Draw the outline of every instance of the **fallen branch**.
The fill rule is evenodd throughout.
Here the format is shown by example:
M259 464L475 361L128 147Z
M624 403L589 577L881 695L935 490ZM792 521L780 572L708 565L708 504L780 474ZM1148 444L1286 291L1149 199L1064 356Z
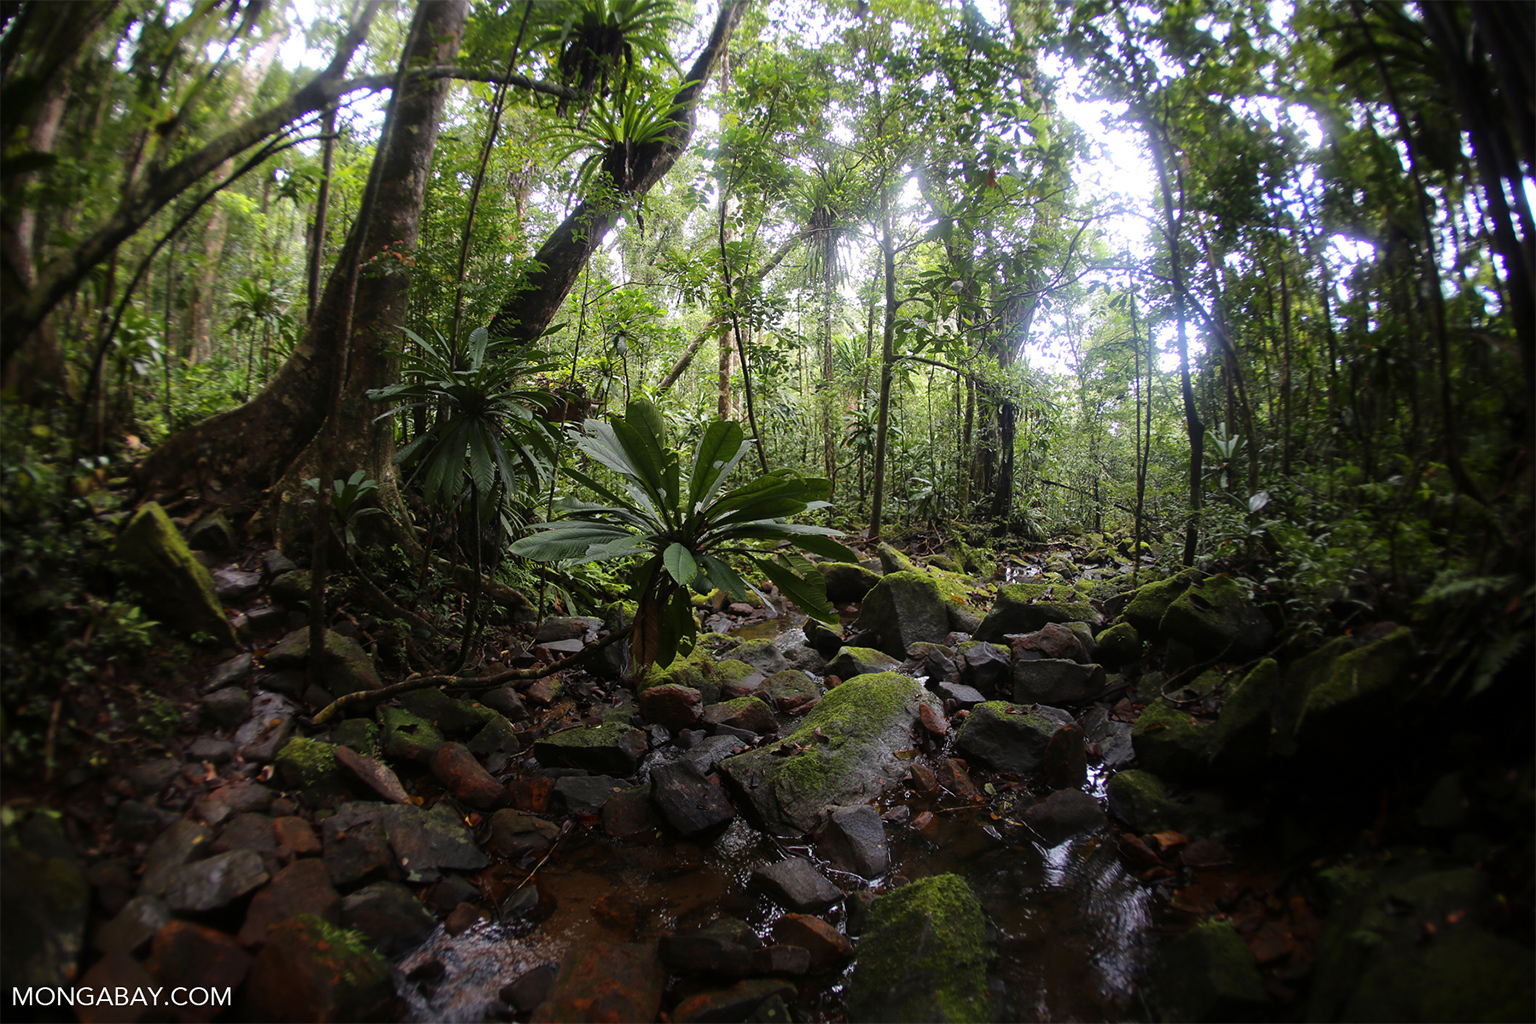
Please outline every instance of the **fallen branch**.
M358 691L339 697L316 714L312 720L315 725L324 725L348 708L356 706L372 706L406 692L437 686L468 692L490 689L509 682L537 680L573 666L583 658L629 636L633 627L627 626L609 634L570 656L540 667L524 669L507 669L484 676L466 677L451 675L418 676L375 690Z

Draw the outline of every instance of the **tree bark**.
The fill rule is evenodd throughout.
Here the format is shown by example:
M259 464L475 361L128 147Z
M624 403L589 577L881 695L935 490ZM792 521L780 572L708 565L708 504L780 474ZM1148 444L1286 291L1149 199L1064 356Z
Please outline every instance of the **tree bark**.
M895 357L894 340L897 305L895 297L895 249L894 228L886 197L882 190L882 231L880 241L884 281L884 311L878 404L869 536L874 541L881 536L884 498L886 456L888 447L889 409Z

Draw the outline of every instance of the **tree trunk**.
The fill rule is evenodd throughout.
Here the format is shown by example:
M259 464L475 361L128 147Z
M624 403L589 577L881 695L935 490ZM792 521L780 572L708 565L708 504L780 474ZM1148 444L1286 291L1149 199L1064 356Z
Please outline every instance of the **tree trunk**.
M882 230L880 242L884 279L884 295L885 303L882 340L879 393L877 409L876 443L874 458L871 513L869 531L871 540L877 540L881 536L885 482L885 466L888 444L890 398L895 357L894 346L895 323L897 306L895 298L895 251L894 228L888 208L882 210ZM886 203L882 194L882 207Z

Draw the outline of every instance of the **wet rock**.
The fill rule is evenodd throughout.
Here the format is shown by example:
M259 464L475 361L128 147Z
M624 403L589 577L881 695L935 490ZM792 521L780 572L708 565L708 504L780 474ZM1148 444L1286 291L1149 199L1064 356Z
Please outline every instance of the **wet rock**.
M339 887L347 887L375 875L388 872L394 864L387 835L381 819L385 806L373 803L352 803L344 805L322 823L323 861L334 884Z
M801 644L784 648L782 652L789 669L821 676L827 673L827 658L808 645Z
M294 816L282 816L275 819L272 824L272 831L279 849L286 849L292 856L305 857L321 854L322 849L320 841L309 822L302 818Z
M13 987L64 986L76 975L90 904L90 887L73 855L57 819L42 813L34 813L20 829L5 828L4 850L0 858L0 955L0 982L7 997Z
M1104 706L1094 706L1084 713L1081 719L1087 741L1099 747L1099 757L1103 764L1112 769L1118 769L1133 762L1135 757L1131 736L1132 728L1130 723L1113 720Z
M274 575L269 584L269 592L273 601L291 609L306 609L312 588L312 578L308 571L293 569Z
M152 843L145 854L145 868L141 883L141 893L161 897L183 867L194 859L206 855L214 838L214 830L205 825L185 819L173 824Z
M444 921L444 930L448 935L458 937L475 925L487 919L486 913L481 909L468 902L461 902L447 915Z
M506 808L496 812L491 816L489 848L497 856L514 862L529 856L542 856L560 836L560 828L552 823L520 810Z
M324 636L324 661L321 675L324 688L335 698L354 692L380 689L382 683L370 659L357 640L328 629ZM269 650L264 660L268 667L277 670L307 671L309 656L309 630L305 628L291 631Z
M253 670L254 660L250 653L246 651L222 663L215 668L201 688L202 693L207 694L238 683L249 677Z
M301 913L312 913L328 922L339 923L341 898L333 886L324 863L316 858L301 858L277 873L272 882L253 898L238 936L239 941L249 947L266 941L269 928Z
M807 619L802 630L810 647L825 658L832 658L844 644L841 634L814 619Z
M754 870L752 880L762 885L781 903L794 911L807 912L822 910L841 899L843 892L822 874L809 859L802 857L790 857Z
M445 741L440 731L428 721L401 708L382 707L377 710L381 729L381 745L385 756L393 760L413 761L427 765Z
M210 853L223 853L239 849L251 850L261 856L270 873L276 866L277 841L273 828L273 819L265 814L247 813L236 816L221 831L210 847Z
M449 874L444 876L426 891L424 899L426 907L441 917L448 916L460 903L477 901L482 897L479 888L469 879L457 874Z
M519 810L535 814L549 814L553 805L554 777L543 774L511 778L507 784L507 795L510 806Z
M238 988L246 978L253 962L253 957L226 933L186 921L176 920L167 923L154 938L152 951L147 966L159 983L169 989L211 988L217 990ZM172 1009L172 1018L182 1021L209 1021L224 1010L219 1006L187 1006Z
M161 792L176 776L183 767L183 762L176 758L165 758L138 765L128 773L128 782L138 796L149 796Z
M1155 961L1151 975L1151 1001L1165 1019L1188 1021L1221 1021L1261 1019L1268 1003L1262 979L1250 951L1229 921L1208 920L1170 941Z
M1259 827L1263 820L1254 812L1232 804L1218 793L1197 790L1182 794L1178 800L1172 798L1162 780L1150 772L1135 769L1116 772L1105 787L1109 812L1139 833L1153 833L1167 829L1219 839L1224 839Z
M591 776L572 776L555 779L555 792L560 796L568 811L578 814L600 815L607 802L616 795L634 787L635 783L603 775Z
M557 974L556 967L544 963L524 973L514 980L501 988L499 995L502 1001L521 1014L528 1014L544 1002L553 986Z
M200 717L204 723L214 728L234 728L244 722L249 714L251 699L242 689L229 687L214 692L200 699L198 707Z
M1013 699L1015 703L1075 704L1093 700L1105 690L1106 677L1102 666L1063 660L1020 660L1014 661L1011 672L1013 685Z
M1219 575L1193 582L1170 602L1159 624L1159 633L1168 639L1182 642L1200 654L1201 660L1214 658L1225 661L1242 662L1261 654L1273 639L1273 629L1263 611L1255 605L1244 589L1229 576Z
M235 757L235 748L232 743L212 737L204 736L194 741L188 749L188 754L191 760L202 761L217 765L227 764Z
M983 910L967 884L957 875L947 874L928 877L875 898L861 933L857 959L846 989L850 1021L924 1022L929 1021L992 1021L996 1012L985 981L988 956Z
M1272 709L1279 692L1281 673L1274 659L1265 659L1234 686L1223 703L1210 740L1209 758L1213 775L1217 777L1238 777L1253 774L1261 768L1268 755L1272 722Z
M298 568L296 563L277 549L273 548L264 552L262 556L263 575L270 581L286 573L294 571Z
M1043 706L1030 706L994 701L975 706L956 735L955 750L998 770L1022 774L1034 771L1042 765L1051 738L1059 727L1072 721L1071 716L1060 709Z
M248 761L258 763L269 763L293 733L297 708L282 695L263 691L256 694L251 703L249 719L231 737L241 756Z
M720 700L724 701L754 695L761 686L765 678L764 672L744 662L731 658L717 661L717 668L721 674Z
M504 716L510 722L515 723L527 720L529 716L527 710L517 692L511 685L484 692L480 698L480 702Z
M1035 633L1049 623L1085 622L1095 627L1102 623L1102 617L1075 589L1063 584L1013 584L999 587L993 606L974 634L976 641L999 642L1007 635Z
M145 1005L116 1006L115 992L123 990L125 994L139 991L150 992L157 988L156 981L138 961L124 951L113 949L94 964L74 986L75 1013L81 1024L107 1024L111 1022L136 1022L148 1015L151 1008ZM53 1019L64 1020L69 1018L60 1016ZM40 1016L32 1019L47 1019Z
M1160 624L1170 604L1202 575L1198 570L1187 569L1170 578L1145 584L1137 589L1124 610L1124 619L1136 629L1141 637L1155 642L1161 639Z
M640 694L637 702L644 721L660 724L673 733L700 723L703 717L704 708L700 692L696 689L676 684L665 684L647 689Z
M1143 644L1141 638L1135 627L1128 622L1122 622L1100 633L1096 639L1097 645L1095 656L1107 672L1116 672L1141 659Z
M410 799L395 773L385 765L346 746L336 746L332 754L338 766L386 800L398 804L411 803Z
M1074 789L1082 786L1087 779L1086 742L1084 731L1075 723L1068 723L1056 730L1047 746L1043 766L1046 781L1054 789Z
M602 620L592 617L554 616L545 619L540 625L535 635L535 644L543 644L551 641L570 640L574 639L589 642L595 639L602 624Z
M165 890L164 898L168 906L175 912L202 912L222 907L268 881L269 877L261 856L250 850L239 849L212 856L185 866Z
M772 926L771 932L777 942L806 949L810 955L810 969L817 971L830 969L853 957L853 948L849 939L823 918L792 912L779 918Z
M941 789L959 800L967 802L981 802L982 796L962 764L952 757L936 760L934 774L935 781Z
M970 686L985 695L1011 694L1011 673L1012 657L1009 648L997 644L974 641L966 641L959 645L960 682Z
M827 600L833 604L845 604L861 602L865 597L880 581L880 575L856 563L830 562L820 562L815 565L825 584Z
M1174 781L1197 781L1208 776L1215 729L1214 723L1195 718L1187 708L1167 697L1160 697L1147 706L1132 728L1132 740L1139 765L1162 778Z
M654 1021L660 1009L666 976L655 944L625 944L589 943L569 949L546 999L531 1018L536 1022L559 1022L575 1020L628 1021Z
M112 550L112 558L123 565L130 580L139 592L146 608L158 620L187 636L203 635L217 644L233 648L238 644L233 630L225 617L208 571L198 562L174 525L158 503L148 502L137 511L119 536Z
M964 684L953 682L941 682L935 689L939 696L946 701L954 701L957 708L962 709L968 709L987 700L982 693L973 687Z
M319 805L345 797L349 791L347 780L349 775L338 762L336 756L337 746L326 742L302 737L293 737L279 750L274 760L274 764L280 776L289 787L298 791L312 804Z
M744 641L729 652L731 659L742 662L761 672L766 676L784 670L789 667L782 653L771 639L756 639Z
M198 799L194 806L194 813L210 825L217 825L241 813L266 811L275 797L271 790L255 782L239 780L220 787Z
M668 823L682 835L690 837L704 833L721 826L736 817L736 809L719 785L711 779L694 763L685 761L656 767L651 771L652 785L651 799Z
M893 671L901 664L899 659L872 648L858 647L841 647L828 664L827 672L848 680L859 675Z
M385 1019L394 994L389 965L359 938L312 915L301 915L271 929L268 940L252 966L245 989L246 1011L251 1019L275 1021L303 1020L360 1021Z
M436 918L418 901L408 887L394 881L376 881L345 897L339 905L340 922L343 927L360 932L374 949L383 956L393 958L414 949L429 937L437 926Z
M1088 646L1067 624L1048 622L1035 632L1009 636L1008 641L1016 656L1023 652L1033 652L1041 658L1083 662L1088 660Z
M615 838L630 838L646 835L656 835L663 823L651 800L651 786L637 786L613 794L604 804L601 813L601 823L606 834Z
M212 570L210 574L213 583L215 596L222 602L235 604L244 600L254 594L260 585L260 574L225 568Z
M1045 799L1025 809L1022 815L1023 822L1049 846L1055 846L1075 835L1095 831L1106 826L1106 817L1097 800L1079 789L1059 789Z
M947 603L935 580L918 572L897 571L888 573L864 598L859 617L853 628L875 635L878 649L895 658L902 658L911 644L921 642L941 642L950 631Z
M113 919L97 929L92 944L103 952L119 951L137 956L145 952L157 932L172 919L171 911L164 901L155 896L145 894L131 898Z
M794 716L802 713L819 701L824 692L823 687L805 672L796 668L774 674L766 679L760 694L782 713Z
M831 814L826 824L814 834L814 841L818 856L840 869L868 879L878 878L889 870L890 860L883 824L878 811L871 805L865 804L840 808Z
M778 979L744 979L729 988L708 990L686 997L672 1012L670 1019L681 1024L715 1021L750 1021L763 1019L758 1012L775 1000L781 1004L795 999L796 987L792 984Z
M124 800L118 806L114 814L112 829L112 835L115 840L129 844L151 842L159 833L164 825L155 809L137 800Z
M778 728L772 709L765 702L754 696L749 696L706 707L703 721L714 726L726 726L756 734L772 733Z
M888 672L852 678L826 695L791 734L776 743L720 761L721 770L769 831L782 835L804 834L819 824L827 808L853 804L869 798L905 774L905 763L894 757L894 750L908 747L919 704L937 701L914 681Z
M616 723L608 724L564 730L536 741L533 747L534 755L544 767L570 767L626 776L634 774L648 747L644 731Z
M454 742L445 742L431 759L431 770L440 782L461 801L482 810L489 810L503 801L505 794L504 786L493 778L465 746Z
M521 740L510 722L499 714L489 722L466 744L468 750L484 763L485 769L493 775L505 772L513 757L521 750Z
M487 866L489 861L485 854L475 843L463 821L446 803L440 803L426 811L413 805L395 805L385 808L380 817L407 881L418 882L435 880L441 870L478 870Z

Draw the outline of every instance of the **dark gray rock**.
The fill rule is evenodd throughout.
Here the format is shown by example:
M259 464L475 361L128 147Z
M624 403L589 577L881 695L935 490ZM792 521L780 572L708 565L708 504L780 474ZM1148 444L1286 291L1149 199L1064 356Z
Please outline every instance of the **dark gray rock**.
M634 783L604 775L590 776L571 776L555 779L554 789L571 812L597 815L610 798L616 794L634 787Z
M651 799L668 823L684 836L693 836L708 832L732 820L736 815L736 809L718 783L709 778L696 762L681 761L673 764L658 766L651 771L652 788Z
M248 651L222 663L215 668L200 690L206 695L215 691L242 681L251 674L254 664L253 656Z
M194 813L210 825L217 825L239 814L265 811L273 803L274 795L270 789L250 780L238 780L222 786L199 798L194 805Z
M253 850L237 849L194 862L182 868L165 891L164 898L167 905L175 912L202 912L217 909L252 891L269 880L262 857Z
M114 814L112 829L112 837L118 841L129 844L151 842L165 826L155 808L136 800L123 800L118 806Z
M241 602L256 592L260 585L260 573L242 571L237 569L221 568L212 570L210 574L213 583L215 595L222 601L230 604Z
M272 578L269 584L269 593L273 601L290 609L302 609L307 607L311 588L312 577L308 571L295 569L279 574Z
M237 542L237 533L222 512L215 510L200 518L187 529L186 537L188 546L194 550L216 552L224 552L232 550Z
M1042 706L1029 706L993 701L974 706L955 737L956 751L998 770L1022 774L1037 770L1043 763L1046 749L1056 729L1072 720L1070 714L1057 708Z
M413 761L424 764L429 763L445 741L441 732L428 721L402 708L381 707L377 710L381 729L381 747L386 757L399 761Z
M890 869L890 857L880 813L871 805L864 804L839 809L832 814L826 824L814 834L814 842L818 855L840 869L871 879L884 875Z
M412 889L397 882L376 881L343 898L340 911L342 927L359 931L380 955L393 958L416 948L432 934L437 924L436 918L415 898Z
M633 775L648 747L647 735L641 730L615 723L589 727L581 727L561 731L535 742L533 751L540 764L549 767L573 767L601 773L612 773L624 776Z
M766 676L786 669L790 667L784 656L772 640L764 639L744 641L729 652L731 659L743 662L757 669Z
M779 712L791 715L803 713L820 700L824 693L824 687L804 671L792 669L771 675L765 682L761 692Z
M936 643L916 643L908 648L906 660L894 671L925 681L930 689L936 689L939 682L959 680L958 654L955 650Z
M950 631L948 604L934 580L920 573L903 571L887 574L865 597L855 629L873 634L876 648L898 659L903 657L911 644L921 642L941 642Z
M863 674L895 671L901 663L899 659L873 648L847 646L841 648L827 665L827 673L847 680Z
M1081 720L1087 740L1099 747L1101 761L1107 768L1118 769L1134 762L1135 756L1132 739L1132 728L1130 723L1112 720L1107 709L1101 706L1095 706L1084 713Z
M240 754L245 760L257 763L269 763L292 735L297 708L282 695L259 690L252 699L248 718L233 735L232 740Z
M800 912L815 912L824 909L842 898L842 891L819 872L809 859L802 857L790 857L757 869L753 872L752 879L762 885L780 902L792 910Z
M1097 830L1105 826L1107 819L1097 800L1079 789L1063 789L1055 792L1045 799L1025 809L1022 816L1024 822L1049 846L1055 846L1076 835Z
M163 895L183 867L196 858L206 855L214 838L214 831L208 826L184 819L173 824L152 843L145 854L144 864L145 868L140 884L141 893L158 897Z
M515 723L526 721L529 716L528 712L516 690L511 685L484 692L480 697L480 703L502 714L508 721Z
M997 644L974 641L961 643L959 648L960 666L960 682L970 686L989 697L1011 695L1011 670L1012 656L1008 648Z
M578 640L589 642L595 639L602 624L602 620L592 617L557 616L546 618L535 633L535 644L544 644L551 641Z
M1102 617L1075 589L1063 584L1014 584L1000 587L992 608L974 634L977 641L996 642L1010 634L1024 634L1036 632L1048 623L1086 622L1095 627L1102 623Z
M389 842L382 820L385 806L377 803L352 803L344 805L322 823L323 859L333 884L339 887L347 887L375 875L387 873L394 865Z
M1075 704L1093 700L1105 690L1106 676L1102 666L1057 659L1017 660L1012 665L1013 699L1016 704L1039 703L1054 705Z
M352 747L337 745L332 755L337 765L347 773L390 802L400 804L411 803L410 799L394 772L381 762L367 755L358 753Z
M841 634L814 619L808 619L802 628L807 640L807 644L815 650L825 658L832 658L844 644Z
M199 713L202 720L209 725L218 728L235 728L247 720L251 705L251 697L238 687L227 687L215 691L201 698L199 702Z
M1108 672L1116 672L1140 659L1143 646L1141 638L1135 627L1128 622L1122 622L1100 633L1096 639L1096 647L1095 656Z
M408 882L423 882L435 880L443 869L475 871L488 866L490 860L475 843L461 817L446 804L440 803L426 811L413 805L394 805L384 809L379 818Z
M825 582L827 600L834 604L844 604L860 602L879 583L880 575L857 563L821 562L815 566Z
M147 796L159 793L169 785L183 767L183 762L176 758L164 758L139 765L128 772L128 781L138 796Z
M322 677L324 687L335 698L354 692L377 690L383 685L372 662L356 639L328 629L324 637ZM309 630L305 628L291 631L269 650L264 660L268 667L275 670L306 670L309 658Z
M821 676L827 673L827 658L818 651L807 644L800 644L784 648L782 653L786 663L790 668L814 675Z
M1188 1021L1224 1021L1267 1018L1268 1001L1262 978L1250 951L1230 921L1210 919L1169 941L1153 962L1149 987L1152 1003L1165 1019Z
M114 918L97 929L92 943L103 952L116 950L140 957L147 951L154 936L174 915L163 900L156 896L144 894L132 898Z
M509 720L498 713L495 718L487 722L466 745L467 749L481 759L487 771L497 776L506 770L512 758L519 752L521 745L519 737Z
M967 709L984 702L987 698L975 688L964 684L953 682L940 682L935 690L941 698L947 701L953 700L959 709Z
M262 554L263 575L270 580L298 569L297 563L273 547Z

